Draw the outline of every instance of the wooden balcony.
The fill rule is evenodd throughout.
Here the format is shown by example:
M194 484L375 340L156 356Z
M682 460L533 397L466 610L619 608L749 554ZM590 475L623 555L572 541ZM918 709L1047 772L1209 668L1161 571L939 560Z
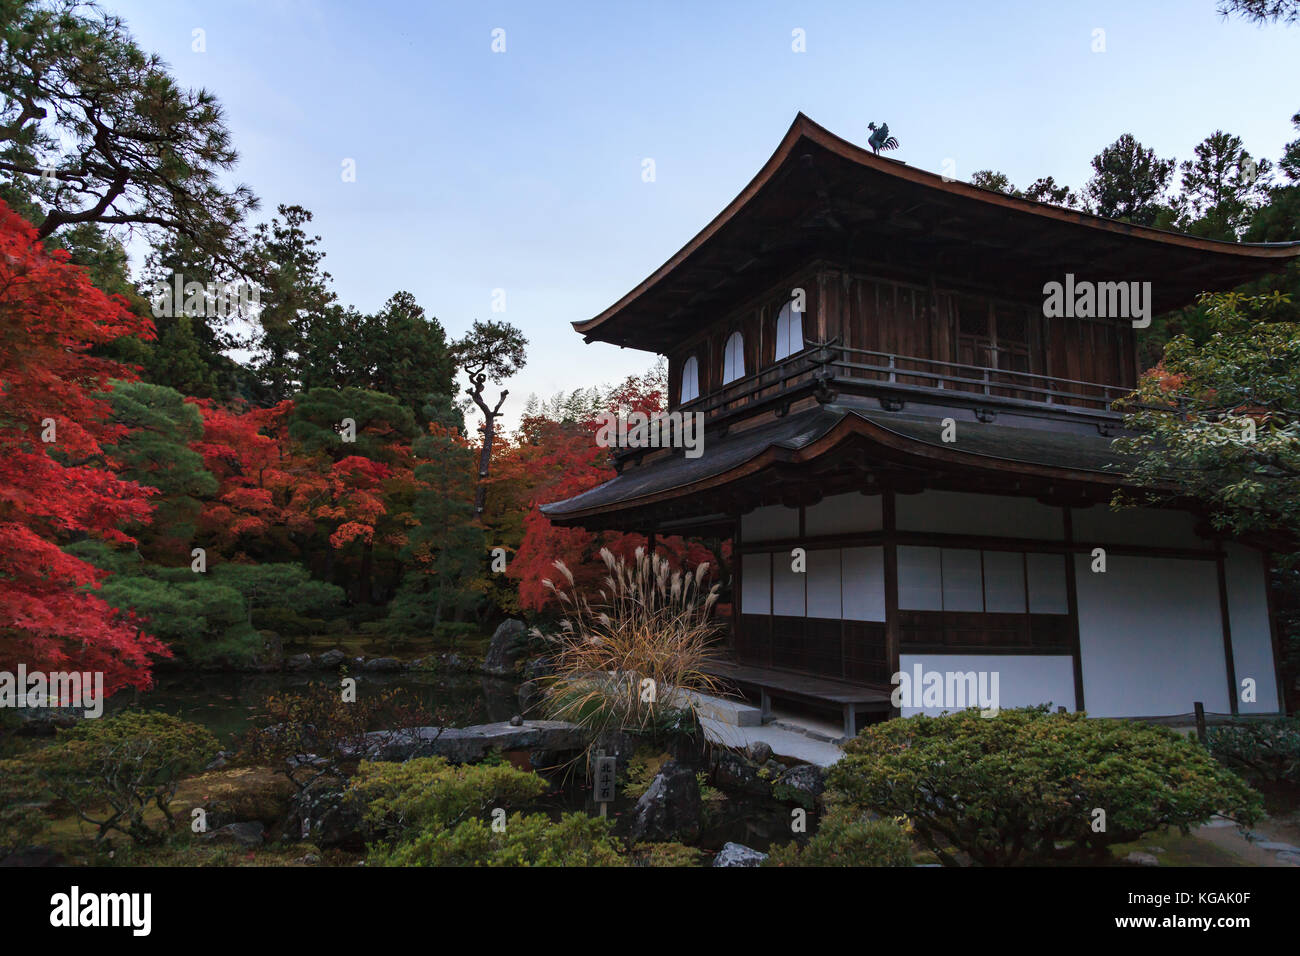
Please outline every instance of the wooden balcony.
M1131 393L1130 388L1008 370L850 348L834 342L813 344L792 356L680 406L680 412L703 412L706 423L718 422L789 404L806 394L846 393L876 395L885 403L892 397L902 400L924 398L962 405L1053 412L1068 417L1100 418L1116 422L1120 416L1113 404Z

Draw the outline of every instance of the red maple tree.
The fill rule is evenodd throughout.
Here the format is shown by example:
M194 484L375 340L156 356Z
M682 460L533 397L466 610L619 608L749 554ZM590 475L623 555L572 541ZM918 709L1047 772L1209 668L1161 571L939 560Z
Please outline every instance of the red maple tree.
M37 239L35 229L0 200L0 667L47 671L75 669L102 672L108 693L125 686L149 687L151 655L170 656L166 647L93 593L103 574L91 565L62 551L60 546L83 537L131 543L120 527L149 519L152 489L118 478L103 448L119 442L125 430L111 421L109 404L102 396L113 379L134 379L132 369L92 354L93 349L125 336L153 337L152 322L129 311L124 300L95 289L82 268L69 264L67 252L46 250Z
M570 498L613 478L616 474L609 460L610 449L597 443L601 422L598 418L580 424L562 423L542 417L525 417L516 442L497 471L497 481L523 495L523 539L507 570L519 583L519 604L523 609L539 611L555 599L543 581L557 579L556 560L562 561L574 575L576 589L590 591L596 587L607 572L598 552L605 547L620 557L631 558L637 549L648 546L648 539L640 533L596 532L554 525L541 512L538 505ZM629 378L609 396L606 411L620 416L637 412L653 415L663 409L663 391L651 376ZM679 567L692 568L706 562L717 572L718 557L701 543L675 536L656 537L656 553L666 556ZM729 556L729 543L723 547L723 561Z

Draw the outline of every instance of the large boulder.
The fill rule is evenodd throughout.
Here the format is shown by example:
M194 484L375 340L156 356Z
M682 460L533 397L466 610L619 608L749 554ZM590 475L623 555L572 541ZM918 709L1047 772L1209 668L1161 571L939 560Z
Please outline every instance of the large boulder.
M312 668L312 661L310 653L303 653L289 656L285 661L285 669L291 671L304 671Z
M797 803L810 809L819 803L825 790L825 772L823 768L809 764L792 767L779 775L772 788L773 795L780 800Z
M335 648L320 655L316 660L316 666L321 669L328 670L336 670L344 664L347 659L345 654L342 650Z
M527 649L527 629L523 622L516 619L508 619L499 625L493 635L483 663L483 671L500 676L513 675L517 660L525 654Z
M768 857L769 855L738 843L727 842L713 860L712 867L759 867Z
M738 791L765 796L770 795L770 785L759 773L759 767L742 755L723 748L717 748L712 751L711 758L714 784L721 789Z
M244 821L259 821L269 827L283 818L296 789L287 777L267 767L238 767L216 769L180 782L173 805L179 818L187 821L191 819L193 809L200 808L204 811L207 828L212 831L230 823Z
M340 847L360 850L372 835L365 826L362 806L347 798L345 789L337 785L323 782L298 793L294 799L284 827L285 838L307 840L321 848Z
M694 771L670 759L662 767L636 805L630 835L632 842L692 841L698 837L700 832L701 800Z
M206 833L201 836L202 841L213 843L230 843L245 847L253 847L260 846L264 840L264 827L262 823L254 821L231 823Z
M381 657L368 660L364 665L365 672L380 673L391 673L401 671L403 666L400 660L390 657Z

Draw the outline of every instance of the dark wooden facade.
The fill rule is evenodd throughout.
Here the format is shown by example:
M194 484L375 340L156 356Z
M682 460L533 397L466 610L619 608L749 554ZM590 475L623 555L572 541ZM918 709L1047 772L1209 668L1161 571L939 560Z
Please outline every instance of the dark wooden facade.
M943 365L953 376L987 369L1005 373L1012 384L1018 375L1039 376L1080 384L1100 397L1100 385L1128 391L1135 385L1137 371L1135 337L1132 325L1112 319L1045 319L1041 301L1014 301L983 290L958 289L936 274L924 279L889 277L817 263L796 272L703 328L669 352L670 408L678 409L683 365L689 356L695 356L700 373L699 396L689 407L701 407L724 389L741 390L775 364L776 317L796 289L804 291L803 333L806 345L828 342L845 349L894 357L897 384L924 386L934 384L929 376L906 375L907 371L931 371ZM723 357L726 341L737 331L743 338L745 376L723 383ZM1002 394L1025 396L1027 391L1007 386Z

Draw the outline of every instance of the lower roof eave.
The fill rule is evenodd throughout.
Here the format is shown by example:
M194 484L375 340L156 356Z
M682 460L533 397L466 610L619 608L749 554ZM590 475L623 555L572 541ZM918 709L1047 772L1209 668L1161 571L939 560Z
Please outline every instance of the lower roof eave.
M1029 479L1034 486L1051 485L1091 490L1095 495L1107 495L1116 490L1138 487L1131 477L1121 472L1071 468L973 453L930 444L894 431L850 412L819 437L798 449L772 444L735 467L646 493L608 500L589 506L559 510L567 501L544 505L542 511L553 523L564 526L645 528L659 523L646 512L668 502L686 503L690 499L699 498L699 517L717 519L716 498L766 471L779 471L778 481L790 481L789 468L816 463L852 442L858 447L858 457L885 471L910 468L918 472L940 472L955 476L981 477L997 483L1001 479L1013 494L1018 490L1011 487ZM741 510L738 496L727 511L733 517ZM620 479L616 478L578 498L615 485ZM676 524L685 525L690 519L684 514Z

